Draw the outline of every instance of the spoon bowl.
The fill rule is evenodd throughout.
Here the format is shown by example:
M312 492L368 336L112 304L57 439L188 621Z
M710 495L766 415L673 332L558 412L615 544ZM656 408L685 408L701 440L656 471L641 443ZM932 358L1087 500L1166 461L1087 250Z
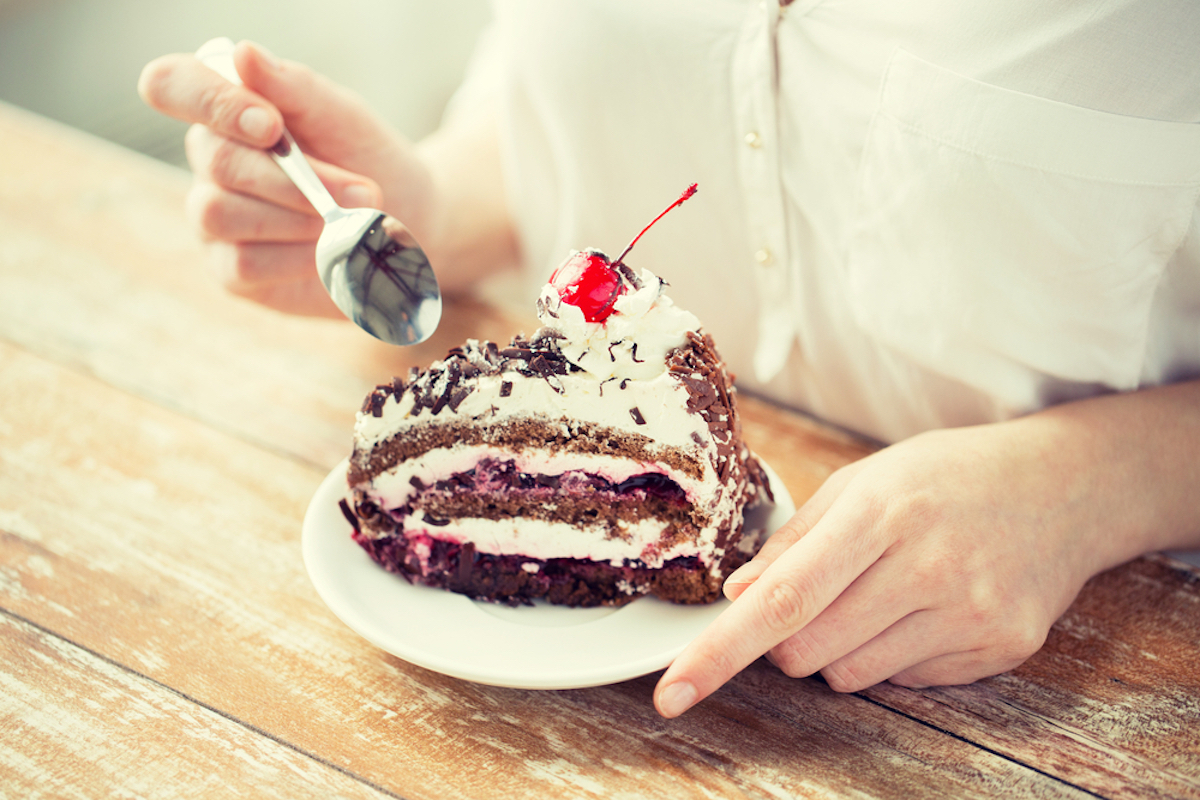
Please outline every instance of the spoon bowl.
M443 311L440 291L430 262L408 229L396 219L379 210L363 208L344 209L335 202L287 130L269 153L322 217L325 225L316 245L316 269L323 284L342 313L374 337L394 345L411 345L426 340L435 331ZM195 54L201 62L233 83L242 83L232 60L233 41L223 37L206 42Z

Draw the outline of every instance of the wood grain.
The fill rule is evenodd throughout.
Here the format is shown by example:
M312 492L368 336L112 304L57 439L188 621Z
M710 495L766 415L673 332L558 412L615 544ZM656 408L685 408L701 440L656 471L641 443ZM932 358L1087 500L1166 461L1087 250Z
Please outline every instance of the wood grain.
M389 795L320 760L274 740L147 679L85 651L21 620L0 612L0 731L0 795L25 800L116 797L253 797L286 799L339 797L381 800Z
M911 692L885 684L866 691L866 696L1020 762L1034 764L1101 796L1117 798L1200 798L1200 663L1200 573L1190 566L1156 555L1094 577L1065 615L1053 627L1043 649L1015 671L964 687L947 687Z
M51 716L78 717L80 702L95 712L90 735L106 734L100 711L151 703L166 717L181 713L200 723L154 729L185 747L204 729L222 743L191 751L158 796L188 796L186 776L209 768L254 781L242 758L274 769L292 755L334 785L340 770L355 781L345 793L380 791L407 797L955 797L1198 796L1200 710L1197 572L1161 559L1143 559L1096 578L1055 629L1043 650L1018 671L971 686L914 692L881 685L860 696L837 696L817 680L792 681L760 661L683 719L664 722L649 707L654 675L609 687L569 692L528 692L467 684L408 665L369 646L338 622L316 598L299 560L299 520L321 477L347 453L353 414L369 387L414 363L425 364L467 336L502 340L528 324L478 303L456 302L436 340L408 351L379 345L347 324L282 317L229 297L213 284L180 213L188 177L180 172L0 104L0 468L0 608L1 672ZM837 468L872 451L873 446L761 401L743 397L745 435L801 503ZM25 796L25 769L50 775L73 746L68 727L43 724L38 744L0 746L0 795ZM124 754L82 745L59 795L118 796L136 777L105 771L100 761ZM120 746L156 765L168 748L131 734ZM9 698L0 717L21 724L29 710ZM41 679L27 666L43 656L57 664ZM104 698L96 708L78 700L96 691Z
M379 652L345 628L321 605L305 578L298 543L301 515L323 473L8 346L0 345L0 403L6 421L0 441L0 554L7 610L82 647L267 734L405 797L633 797L888 796L897 785L922 786L931 797L987 796L999 788L1014 796L1076 796L1070 787L857 698L836 696L816 681L793 682L758 664L698 710L673 723L659 719L650 705L652 678L574 692L517 691L473 685L422 670ZM71 420L83 409L92 421L85 426Z

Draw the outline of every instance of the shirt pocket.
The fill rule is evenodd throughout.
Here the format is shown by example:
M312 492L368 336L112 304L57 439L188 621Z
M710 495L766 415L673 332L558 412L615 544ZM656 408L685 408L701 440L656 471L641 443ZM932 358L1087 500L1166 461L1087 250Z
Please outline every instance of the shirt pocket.
M866 143L859 176L857 215L852 228L845 268L846 288L856 324L883 345L924 368L979 389L1015 411L1037 408L1046 378L1127 390L1137 385L1144 354L1152 301L1165 265L1186 234L1200 190L1200 125L1133 118L1095 111L1008 90L969 79L899 50L889 63Z

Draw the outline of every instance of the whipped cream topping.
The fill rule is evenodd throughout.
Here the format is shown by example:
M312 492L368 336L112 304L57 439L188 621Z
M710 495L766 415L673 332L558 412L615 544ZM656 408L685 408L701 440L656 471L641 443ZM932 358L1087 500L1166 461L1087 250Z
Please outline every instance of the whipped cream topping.
M677 307L665 293L666 283L648 270L642 269L639 287L622 274L625 291L615 301L612 314L601 322L588 322L579 308L563 301L555 287L549 284L543 288L538 304L538 315L542 324L562 335L559 345L568 361L601 380L612 378L642 380L651 379L666 371L666 354L685 343L688 331L699 331L700 323L695 315Z
M712 435L703 417L687 410L687 389L660 365L659 374L648 380L630 380L622 386L623 379L598 379L584 371L558 377L559 390L542 377L527 377L512 372L479 377L476 389L453 410L447 407L440 412L441 418L474 419L483 424L534 416L553 419L585 419L607 427L647 436L669 447L694 448L697 441ZM360 447L371 447L403 432L410 426L430 423L430 412L414 413L415 395L406 391L400 399L390 396L381 406L379 415L359 412L356 419L355 438ZM641 423L631 412L637 408ZM501 400L501 391L508 392Z

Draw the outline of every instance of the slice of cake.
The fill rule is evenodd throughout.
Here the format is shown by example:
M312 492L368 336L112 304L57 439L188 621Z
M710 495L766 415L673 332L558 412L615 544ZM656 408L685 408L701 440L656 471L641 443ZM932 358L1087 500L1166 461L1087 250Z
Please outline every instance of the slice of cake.
M574 606L619 605L646 593L677 603L705 603L718 599L723 578L755 552L765 532L743 529L747 508L772 502L765 472L742 440L733 384L712 342L693 315L674 306L659 278L592 250L574 253L554 274L537 302L542 328L530 338L517 337L507 347L471 340L428 368L373 390L358 416L348 478L352 498L342 507L354 528L354 538L377 563L415 583L515 605L537 599Z

